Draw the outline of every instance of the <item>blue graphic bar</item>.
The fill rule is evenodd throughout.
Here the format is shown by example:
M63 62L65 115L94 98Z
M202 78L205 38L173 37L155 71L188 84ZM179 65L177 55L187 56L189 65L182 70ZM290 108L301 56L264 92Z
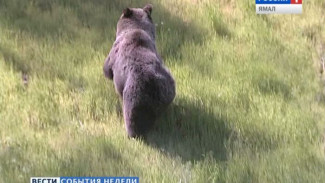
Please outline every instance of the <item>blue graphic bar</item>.
M255 0L256 2L256 4L291 4L291 0Z
M139 177L60 177L60 183L139 183Z
M31 177L30 182L31 183L139 183L139 177Z

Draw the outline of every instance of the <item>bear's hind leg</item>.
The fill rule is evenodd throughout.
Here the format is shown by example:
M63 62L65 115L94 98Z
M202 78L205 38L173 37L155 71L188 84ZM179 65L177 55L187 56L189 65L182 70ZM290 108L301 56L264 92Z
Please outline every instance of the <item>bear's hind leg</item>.
M148 105L139 105L135 106L131 104L133 103L124 99L123 100L123 114L125 123L125 127L129 137L134 138L140 137L144 137L148 131L148 130L152 128L153 125L156 118L156 116L153 111L151 107Z

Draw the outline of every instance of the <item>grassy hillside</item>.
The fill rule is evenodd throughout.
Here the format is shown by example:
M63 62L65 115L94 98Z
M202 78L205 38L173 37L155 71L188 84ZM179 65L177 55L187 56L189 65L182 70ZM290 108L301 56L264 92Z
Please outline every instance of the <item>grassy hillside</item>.
M147 141L128 140L122 118L117 106L119 102L112 83L104 78L102 68L106 56L115 38L115 31L118 18L125 7L142 7L149 1L113 0L0 0L0 183L28 183L31 176L139 176L141 182L249 182L272 183L325 182L324 128L325 116L325 99L319 67L320 58L325 52L325 0L304 0L303 15L255 15L255 1L251 0L236 1L232 0L153 0L153 18L157 26L157 48L174 76L177 84L177 95L173 104L150 133Z

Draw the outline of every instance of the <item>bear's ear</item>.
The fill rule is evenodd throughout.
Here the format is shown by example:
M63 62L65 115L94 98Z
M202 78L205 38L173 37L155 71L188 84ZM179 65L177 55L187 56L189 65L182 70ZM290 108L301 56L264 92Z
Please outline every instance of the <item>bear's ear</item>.
M123 11L123 18L127 18L131 17L133 13L131 9L129 8L125 8Z
M148 15L151 15L152 10L153 6L151 4L147 4L143 9Z

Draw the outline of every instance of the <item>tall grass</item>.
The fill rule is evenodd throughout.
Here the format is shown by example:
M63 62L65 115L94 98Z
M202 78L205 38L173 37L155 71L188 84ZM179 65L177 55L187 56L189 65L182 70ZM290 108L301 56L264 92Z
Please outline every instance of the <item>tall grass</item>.
M28 182L31 176L139 176L141 182L285 182L325 182L324 129L325 111L322 77L318 72L320 58L325 52L325 2L321 0L304 1L302 15L256 15L254 1L214 0L165 0L153 0L153 19L157 27L157 48L175 78L177 86L177 95L174 102L158 122L146 141L128 140L113 84L104 78L102 71L103 62L114 40L117 21L124 7L142 7L148 2L125 0L0 0L0 183L11 183Z

